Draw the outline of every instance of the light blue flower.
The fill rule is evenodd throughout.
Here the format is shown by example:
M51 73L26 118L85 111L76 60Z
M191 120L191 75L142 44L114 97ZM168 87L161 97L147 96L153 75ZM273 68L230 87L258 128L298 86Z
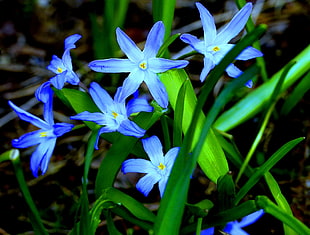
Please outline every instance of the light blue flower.
M74 34L66 38L64 44L66 45L64 46L65 50L61 59L55 55L52 56L52 59L50 63L47 67L47 69L48 69L56 74L57 75L53 77L48 81L42 84L36 91L36 95L37 99L43 102L46 100L44 97L47 91L46 89L49 89L50 84L51 84L58 89L62 89L65 83L67 82L73 85L78 85L80 81L78 77L74 71L73 72L72 62L70 54L70 50L76 48L75 44L81 37L82 36L78 34Z
M221 32L217 33L215 24L214 19L208 10L201 4L197 2L196 5L199 11L204 33L204 40L202 41L194 36L189 34L185 34L181 35L180 39L184 42L190 44L191 47L198 52L204 55L204 67L201 73L200 78L201 81L204 81L211 69L213 69L222 59L234 46L234 44L229 44L229 41L239 34L244 27L251 13L252 9L252 3L247 3L233 18L225 27ZM236 60L248 60L257 57L264 56L261 52L254 48L249 46L239 54L236 58ZM235 78L241 75L242 71L232 64L231 64L225 69L228 75ZM251 88L253 84L250 80L246 85Z
M242 228L252 224L256 222L264 213L264 211L265 210L261 209L253 213L242 218L241 222L237 221L228 222L223 230L223 232L233 235L250 235L242 229ZM201 235L213 235L214 233L214 227L201 231Z
M179 147L175 147L170 149L164 156L161 142L156 135L148 138L142 139L143 148L149 157L150 161L143 159L130 159L123 162L121 171L125 174L131 172L146 173L146 175L140 179L136 185L137 189L141 192L146 196L147 196L155 184L158 182L159 189L161 197L163 196L168 179L175 160L177 156L179 151Z
M150 112L154 109L148 104L146 99L140 98L135 98L128 102L127 106L125 106L125 101L119 98L122 90L121 86L118 88L113 101L113 99L110 96L98 83L92 82L90 85L89 93L97 106L101 112L89 113L91 112L85 111L83 112L71 117L71 119L87 121L91 121L103 126L100 128L96 143L94 148L98 149L98 142L99 136L103 133L113 132L117 131L125 135L129 136L133 136L139 138L145 135L145 130L139 127L137 124L127 118L132 114L143 111L146 112Z
M44 104L44 120L37 117L18 107L10 101L8 102L11 107L21 119L30 123L36 126L41 129L22 135L20 138L12 140L12 146L15 148L26 148L31 146L38 145L36 149L31 156L30 167L34 176L37 177L40 169L43 175L46 171L55 146L57 137L59 137L68 132L72 129L74 125L66 123L54 123L52 107L52 91L51 89L49 95L50 99ZM46 99L48 94L45 94Z
M94 71L106 73L117 73L130 72L129 76L124 80L122 93L120 95L120 99L125 99L137 90L142 82L145 82L151 94L157 103L163 108L167 108L168 104L168 98L166 90L164 86L160 81L157 74L175 68L184 68L189 63L184 60L172 60L156 57L157 53L163 42L164 34L164 24L160 21L154 24L154 25L148 34L144 50L142 52L131 39L119 28L116 29L116 34L118 43L121 49L129 59L116 59L116 58L100 60L96 60L89 63L89 67Z

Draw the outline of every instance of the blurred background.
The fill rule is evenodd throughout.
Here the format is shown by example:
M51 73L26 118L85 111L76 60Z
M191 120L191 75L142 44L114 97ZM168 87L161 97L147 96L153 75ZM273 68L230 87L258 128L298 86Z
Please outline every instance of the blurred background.
M107 22L105 14L105 1L96 0L0 0L0 125L1 137L0 154L11 149L11 140L35 129L32 125L17 118L7 104L8 100L37 116L42 116L42 106L34 97L35 90L44 82L55 75L46 69L53 55L62 56L64 48L64 40L67 36L77 33L83 36L76 44L78 48L71 50L74 69L83 83L87 85L95 79L112 92L118 84L122 84L123 79L103 77L89 70L87 64L94 59L107 58L121 55L113 38L116 26L121 26L128 35L137 43L142 44L153 23L151 1L128 0L128 9L122 21L115 13L115 22ZM84 130L68 134L59 139L49 166L48 172L42 177L34 178L29 170L29 161L33 148L21 149L21 156L24 172L32 195L40 211L44 223L51 234L67 234L73 225L80 191L85 145L88 137ZM259 147L256 159L250 165L257 166L287 141L303 136L308 138L279 162L272 171L291 207L295 216L305 224L310 225L310 171L309 156L310 118L309 114L310 94L308 91L303 98L287 116L283 117L274 116L269 124L263 140ZM262 50L265 56L267 72L270 77L309 45L310 25L310 0L255 0L252 17L256 24L266 24L269 28L261 40ZM28 218L27 207L21 194L10 162L2 162L0 166L0 234L32 234L32 228ZM190 33L199 36L203 35L198 11L195 6L195 0L177 0L173 32ZM231 19L237 9L233 0L205 0L200 2L212 13L219 28ZM158 191L153 190L149 197L145 198L133 188L138 176L124 176L120 174L115 186L123 189L155 210L158 206ZM257 132L254 118L231 131L242 154L246 154ZM189 200L194 203L206 197L211 197L215 186L197 169L192 181ZM100 162L110 144L101 140L100 150L96 152L90 173L90 189L92 187ZM71 122L68 117L75 114L55 98L54 113L56 122ZM203 60L194 58L191 64L187 69L198 92L201 85L198 80ZM281 224L276 221L265 227L265 234L283 234ZM144 234L140 230L118 218L115 219L123 231L132 227L136 234ZM177 53L186 46L178 39L170 48L172 55ZM106 234L104 221L98 230L98 234ZM112 26L112 30L106 33L105 28ZM94 198L93 191L89 190L90 198ZM258 80L253 89L262 82ZM122 24L114 26L116 21ZM257 234L254 228L251 234ZM269 192L252 192L265 194ZM105 35L112 38L106 40ZM287 94L283 94L283 101Z

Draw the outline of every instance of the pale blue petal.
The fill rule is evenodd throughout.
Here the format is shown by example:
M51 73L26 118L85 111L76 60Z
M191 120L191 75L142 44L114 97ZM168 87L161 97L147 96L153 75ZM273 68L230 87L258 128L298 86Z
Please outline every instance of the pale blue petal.
M66 69L71 70L72 70L72 62L70 52L70 50L65 50L63 55L62 58L63 63L66 68Z
M88 66L93 70L97 72L108 73L117 73L130 72L138 66L137 64L127 59L116 59L112 58L114 59L95 60L91 62L90 62Z
M51 125L50 125L46 122L41 119L22 109L18 107L10 101L8 101L8 103L14 111L15 111L19 118L36 126L43 129L47 129L51 128Z
M164 34L165 32L165 28L163 22L159 21L158 22L154 24L147 37L144 50L143 52L144 54L144 58L146 59L154 57L156 57L157 54L163 42Z
M66 78L66 82L68 82L70 84L74 85L78 85L80 81L79 77L78 77L74 71L70 70L68 70L67 73Z
M216 45L217 48L219 48L219 50L215 52L211 50L216 46L214 46L208 47L208 51L213 55L213 59L215 64L218 64L224 57L235 45L233 44L219 44L221 45Z
M121 170L124 174L131 172L144 173L156 173L156 170L154 166L150 161L143 159L130 159L123 162Z
M256 49L250 46L245 49L237 56L236 60L248 60L254 58L263 56L263 53Z
M97 112L95 113L91 113L87 111L85 111L83 112L78 114L70 117L70 119L75 120L90 121L94 122L99 125L107 125L107 122L105 114Z
M64 43L65 45L65 50L76 48L75 44L82 36L78 34L74 34L66 38Z
M233 64L230 64L226 69L227 74L231 77L236 78L240 76L243 72Z
M30 167L34 176L36 177L38 176L38 172L41 168L41 172L43 175L46 171L56 143L56 138L51 138L47 140L38 145L38 146L31 156Z
M90 85L89 92L92 98L99 109L104 113L108 111L110 109L107 107L115 105L113 100L107 91L101 87L98 83L94 82L93 81Z
M203 5L198 2L197 1L196 5L199 11L202 24L204 33L204 40L207 46L208 45L213 44L214 41L216 36L216 27L215 25L213 16L210 13Z
M124 80L121 93L118 99L123 101L124 100L129 96L136 92L140 85L143 81L145 78L145 71L142 71L141 69L137 69L133 71L132 71L126 79Z
M166 154L164 158L165 158L165 164L170 171L171 171L172 168L176 158L179 152L180 148L178 147L173 147L175 148L171 148Z
M55 73L55 74L59 74L60 73L59 70L60 68L62 71L66 70L65 66L64 66L63 62L60 58L55 55L53 55L49 65L48 64L47 69Z
M167 183L169 175L164 177L163 177L159 180L158 185L160 193L161 198L163 197Z
M59 137L70 131L71 131L74 126L73 124L65 123L55 123L57 124L53 125L54 130L54 134L58 137Z
M130 60L137 63L141 61L143 58L144 57L142 52L130 38L119 28L117 28L116 31L117 40L120 47L122 51L126 54L129 59Z
M41 86L35 91L35 95L37 99L38 100L44 103L48 102L51 97L50 97L53 92L50 86L51 82L49 81L42 83Z
M215 64L213 56L209 53L207 53L206 55L205 53L204 62L204 66L201 73L200 77L200 81L203 82L206 78L210 71L210 70L214 68Z
M117 131L124 135L128 136L132 136L138 138L139 138L143 137L146 131L140 127L135 123L134 122L129 120L130 119L125 119L127 120L122 121Z
M98 146L99 139L101 134L106 133L114 132L115 131L114 129L112 130L107 126L103 126L105 127L100 128L95 142L94 148L97 150L99 149Z
M148 196L149 193L152 189L155 183L156 183L160 180L161 176L158 174L151 174L149 173L140 179L136 185L136 187L140 192L144 194L144 196Z
M52 89L51 89L49 85L48 88L46 90L46 95L45 99L46 98L43 109L43 115L44 119L49 125L53 125L54 123L53 106L53 95L54 93Z
M259 210L244 217L242 219L239 223L240 228L241 227L244 227L250 225L254 223L264 214L264 210L262 209Z
M171 69L178 68L183 68L187 66L189 62L185 60L173 60L161 58L155 58L155 57L148 60L148 68L151 72L158 73L164 72Z
M131 114L139 112L151 112L153 111L153 107L149 105L148 101L144 98L136 98L129 100L129 102L127 104L127 116L129 117Z
M163 108L167 108L168 106L168 95L166 91L165 87L161 82L156 74L149 72L148 71L147 76L146 75L144 81L148 87L149 90L152 96L157 103Z
M184 42L190 45L193 49L202 54L204 54L206 49L205 44L205 42L198 39L197 37L190 34L184 34L180 36L180 39Z
M35 131L27 133L23 135L17 139L13 139L12 142L12 146L15 148L28 148L28 147L36 145L42 142L43 138L42 140L43 137L40 137L40 133L44 132L44 131L40 129L40 130Z
M143 145L143 147L148 156L151 161L153 165L157 166L161 163L163 163L163 152L162 145L158 137L156 136L152 136L148 138L146 138L141 140Z
M66 79L67 71L65 71L63 72L59 74L58 74L52 78L51 77L50 81L54 87L55 87L60 90L61 89L63 88L64 84L66 81Z
M252 9L252 3L247 3L233 18L217 36L215 40L218 44L223 44L227 43L236 36L237 36L244 27L251 13Z

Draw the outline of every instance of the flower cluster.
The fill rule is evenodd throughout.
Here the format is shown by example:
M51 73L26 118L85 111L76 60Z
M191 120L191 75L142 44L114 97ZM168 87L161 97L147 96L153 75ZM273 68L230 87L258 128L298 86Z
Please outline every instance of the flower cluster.
M147 37L144 49L140 50L134 42L120 28L116 28L116 35L119 46L128 59L112 58L93 61L89 63L89 68L96 72L109 73L129 73L122 86L118 87L113 100L108 92L95 82L90 83L89 93L99 112L93 112L85 111L70 117L73 120L90 121L100 126L94 148L98 149L99 138L102 133L117 132L127 136L132 136L141 139L143 147L150 160L140 159L130 159L125 161L122 166L122 173L137 172L146 174L136 185L137 189L147 196L157 182L162 197L173 165L180 149L176 147L169 150L164 157L161 142L157 136L152 136L148 138L144 138L146 131L136 124L130 116L134 113L154 111L146 99L135 95L142 82L146 84L152 97L165 110L169 104L168 95L165 87L158 77L158 73L162 73L172 69L178 69L186 67L189 62L185 60L173 60L158 57L158 53L163 43L165 31L163 22L158 21L152 27ZM73 69L70 51L76 47L75 43L82 37L78 33L66 38L64 44L64 52L61 59L54 54L47 69L57 74L39 87L35 94L37 99L43 103L44 107L43 120L21 109L9 101L9 104L21 119L31 123L41 129L22 136L18 139L13 140L12 145L17 148L25 148L34 145L38 145L31 158L31 169L34 176L38 176L39 169L43 175L47 171L48 164L53 152L57 138L68 132L73 128L73 124L63 123L54 123L52 106L53 102L53 89L62 89L66 83L77 85L81 83L79 78ZM180 38L183 42L188 43L194 50L204 55L204 66L200 78L203 83L209 72L228 52L234 45L229 43L243 28L250 15L252 8L252 4L248 3L236 14L232 20L221 32L217 34L213 18L209 12L200 3L196 3L200 14L204 32L204 37L202 41L190 34L183 34ZM247 47L235 60L248 60L262 55L262 53L252 47ZM237 77L242 73L237 67L232 64L225 69L230 76ZM251 87L252 83L248 81L247 86ZM127 99L133 95L133 99Z

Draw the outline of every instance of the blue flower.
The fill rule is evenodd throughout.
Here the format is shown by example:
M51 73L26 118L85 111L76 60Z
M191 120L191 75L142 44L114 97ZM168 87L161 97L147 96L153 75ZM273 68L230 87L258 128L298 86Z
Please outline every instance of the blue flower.
M223 232L233 235L250 235L242 229L242 228L252 224L256 222L264 213L264 211L265 210L261 209L253 213L242 218L241 222L237 221L228 222L223 230ZM201 235L213 235L214 233L214 227L201 231Z
M142 52L129 37L119 28L116 29L117 41L122 51L127 55L128 59L116 59L116 58L100 60L96 60L89 63L89 67L94 71L106 73L115 73L130 72L129 76L124 80L122 92L120 95L120 99L125 99L137 90L142 82L145 82L151 94L157 103L163 108L167 108L168 104L168 98L166 90L164 86L160 81L157 74L175 68L182 68L187 66L188 62L184 60L179 61L160 58L156 58L157 53L163 42L165 28L163 24L160 20L159 22L155 23L147 37L145 47Z
M72 129L74 125L66 123L54 123L52 107L52 90L48 90L51 92L49 94L50 98L44 105L44 120L41 119L29 113L18 107L10 101L8 102L11 107L21 119L30 123L36 126L41 129L22 135L20 138L12 140L12 146L15 148L26 148L31 146L38 145L36 149L33 153L31 157L30 167L34 176L37 177L40 169L43 175L46 171L55 146L57 137L59 137L68 132Z
M110 96L98 83L92 82L90 85L89 93L97 106L101 112L89 113L91 112L85 111L83 112L71 117L71 119L87 121L92 121L99 125L104 125L100 128L96 143L95 148L98 149L98 142L99 136L103 133L113 132L117 131L125 135L129 136L133 136L139 138L145 135L145 130L139 127L137 124L127 118L132 114L143 111L148 112L154 111L153 109L147 102L147 100L140 98L135 98L128 102L127 106L125 106L125 101L119 98L122 90L121 86L118 88L113 101L113 99Z
M252 3L247 3L233 18L225 27L221 32L217 33L216 28L213 17L207 9L201 4L197 2L196 5L200 13L204 34L204 40L202 41L196 37L189 34L185 34L181 35L180 39L184 42L190 44L191 47L198 52L204 55L204 67L201 73L200 78L201 81L204 81L210 70L214 68L221 60L234 46L234 44L229 44L229 41L239 34L239 33L244 27L251 13L252 9ZM248 60L257 57L264 56L261 52L254 48L249 46L239 54L236 58L236 60ZM228 75L235 78L241 75L242 71L232 64L231 64L225 69ZM250 81L246 84L248 87L252 87L252 81Z
M146 173L146 175L139 180L136 186L138 190L147 196L155 184L158 182L159 189L161 197L163 196L168 179L175 160L177 156L179 151L179 147L175 147L170 149L164 157L161 143L157 136L153 136L148 138L142 139L143 148L149 157L150 161L143 159L130 159L123 162L121 171L125 174L131 172Z
M43 102L46 100L44 97L46 93L46 89L48 89L50 85L51 84L58 89L62 89L65 83L67 82L73 85L78 85L80 81L78 77L74 71L73 70L72 66L72 62L70 54L70 50L76 48L75 44L81 37L82 36L78 34L74 34L66 38L64 43L65 45L65 50L61 59L55 55L52 56L52 59L50 63L46 68L58 75L53 77L48 81L44 83L37 89L36 94L37 99Z

